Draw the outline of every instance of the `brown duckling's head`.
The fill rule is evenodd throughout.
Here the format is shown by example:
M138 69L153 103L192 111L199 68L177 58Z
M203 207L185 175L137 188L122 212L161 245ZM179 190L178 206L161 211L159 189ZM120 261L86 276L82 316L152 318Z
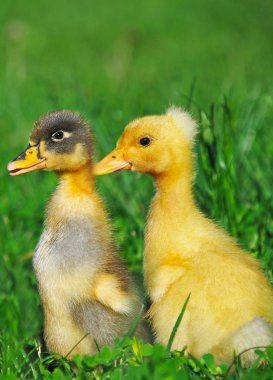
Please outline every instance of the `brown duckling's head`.
M117 143L116 148L110 153L105 158L95 165L94 173L100 175L122 170L129 170L142 172L151 174L155 176L176 171L180 171L184 169L191 170L192 158L192 150L194 139L197 129L194 121L189 114L178 108L171 108L163 115L148 116L137 119L128 124Z
M88 163L92 164L93 147L92 138L89 126L78 114L70 111L63 110L48 113L35 122L30 138L28 147L16 158L8 164L8 168L10 175L15 176L36 170L45 169L49 171L55 171L59 172L72 171L76 170Z

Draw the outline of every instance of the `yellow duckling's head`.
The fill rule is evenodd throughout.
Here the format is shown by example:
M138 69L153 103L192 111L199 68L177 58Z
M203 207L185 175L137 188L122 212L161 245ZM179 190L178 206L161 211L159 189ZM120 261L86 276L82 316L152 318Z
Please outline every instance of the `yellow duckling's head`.
M102 160L96 164L94 170L95 174L100 175L122 170L128 170L137 171L150 174L155 176L187 168L191 170L192 166L192 147L197 129L194 121L189 114L178 108L170 108L165 115L153 116L148 116L137 119L128 124L117 143L116 148Z
M28 147L16 158L8 164L8 168L10 175L15 176L42 169L59 172L72 171L76 170L88 163L92 163L93 148L91 132L85 121L77 114L70 111L63 110L48 113L35 122L30 138Z

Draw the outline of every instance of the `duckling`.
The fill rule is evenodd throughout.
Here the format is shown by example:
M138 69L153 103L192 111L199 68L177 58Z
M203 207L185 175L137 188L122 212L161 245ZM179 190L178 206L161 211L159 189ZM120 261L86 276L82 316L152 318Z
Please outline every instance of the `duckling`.
M139 314L142 303L131 275L117 254L109 222L101 199L94 189L93 168L93 141L89 126L78 114L63 110L49 113L39 119L34 125L27 149L7 165L11 176L15 176L42 169L56 172L59 184L47 206L44 230L35 251L33 262L44 312L44 335L46 346L49 351L71 358L76 354L95 354L103 345L111 345L116 337L122 338L128 331ZM136 329L136 335L145 341L149 340L148 328L141 322Z
M273 292L259 265L258 261L242 250L226 232L202 214L196 205L192 192L193 174L193 148L197 127L195 122L189 114L178 108L170 108L165 115L144 117L135 120L126 127L114 150L95 166L95 175L104 174L120 170L138 171L152 175L156 185L156 193L151 204L145 231L144 266L144 279L152 303L149 313L157 342L166 345L182 307L190 293L190 298L182 322L177 331L172 348L180 350L187 346L187 351L197 357L209 352L213 354L218 362L231 362L235 352L239 353L254 346L266 346L273 343ZM249 365L255 358L254 350L250 350L241 357L245 366Z

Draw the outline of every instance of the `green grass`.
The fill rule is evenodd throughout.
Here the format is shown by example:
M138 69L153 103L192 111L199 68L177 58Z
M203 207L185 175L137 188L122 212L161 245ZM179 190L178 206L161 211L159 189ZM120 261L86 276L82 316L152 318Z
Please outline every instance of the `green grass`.
M200 123L200 132L196 147L197 157L196 196L201 209L228 230L243 246L259 258L268 277L273 280L272 248L273 244L272 202L273 113L272 66L273 6L271 0L242 0L235 2L221 2L214 0L175 0L127 1L57 0L53 3L46 1L6 0L1 3L0 16L0 132L0 247L0 374L3 379L34 378L105 378L118 379L126 375L128 379L218 379L227 377L225 368L215 368L211 357L207 356L200 361L186 357L180 352L170 353L161 346L144 345L140 342L127 340L117 344L114 350L106 348L95 357L75 358L75 364L39 353L39 344L42 327L42 313L31 263L31 255L42 230L44 207L56 183L55 174L38 172L17 178L9 178L6 168L6 163L26 146L32 124L42 114L49 110L67 108L80 111L92 124L97 143L97 157L101 157L112 148L126 123L137 116L163 112L169 104L177 104L191 111ZM117 244L128 265L141 280L144 221L153 191L151 178L133 173L118 173L97 179L97 188L103 196L113 220ZM243 370L236 359L233 378L254 379L271 379L273 375L273 354L270 348L266 354L269 366L263 370L256 363L250 370Z

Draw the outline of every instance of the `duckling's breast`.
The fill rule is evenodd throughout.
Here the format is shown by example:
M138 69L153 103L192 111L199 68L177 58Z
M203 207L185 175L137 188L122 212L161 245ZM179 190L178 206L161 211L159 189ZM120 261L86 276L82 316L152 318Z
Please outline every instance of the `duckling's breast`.
M61 303L66 299L68 300L74 297L89 298L92 292L92 280L104 261L105 242L100 237L100 227L88 217L82 216L57 224L53 227L47 226L42 235L36 249L33 262L42 298L45 297L52 299L59 299Z

